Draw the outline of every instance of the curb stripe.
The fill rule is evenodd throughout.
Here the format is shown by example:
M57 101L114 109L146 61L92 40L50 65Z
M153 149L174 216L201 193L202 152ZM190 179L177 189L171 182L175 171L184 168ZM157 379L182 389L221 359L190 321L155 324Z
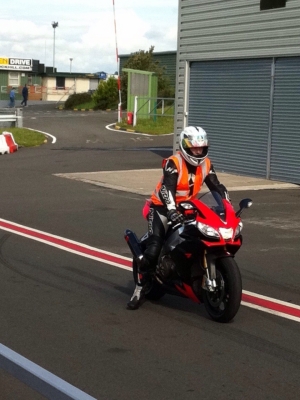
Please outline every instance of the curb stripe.
M267 313L277 316L287 319L292 320L298 322L300 322L300 318L284 313L273 310L263 307L253 304L242 301L241 304L241 305L261 311Z
M39 132L43 134L52 138L52 143L56 143L56 137L50 134L43 131L37 130L39 129L25 128L32 131L34 131Z
M300 306L295 305L280 301L274 301L274 299L268 298L263 296L255 295L254 294L249 292L243 291L242 300L243 301L247 303L250 303L257 306L271 310L281 313L300 318Z
M124 269L132 272L132 259L102 250L71 240L47 233L8 221L0 219L0 228L7 231L44 243L69 252ZM242 297L242 305L250 307L255 309L300 322L300 306L254 293L243 290Z
M11 223L0 218L0 228L9 231L13 233L22 235L35 240L58 247L61 249L82 255L114 265L119 266L121 261L123 267L131 268L131 259L119 256L118 255L101 250L73 241L62 238L58 236L47 234L37 230L28 228L24 226L17 224Z

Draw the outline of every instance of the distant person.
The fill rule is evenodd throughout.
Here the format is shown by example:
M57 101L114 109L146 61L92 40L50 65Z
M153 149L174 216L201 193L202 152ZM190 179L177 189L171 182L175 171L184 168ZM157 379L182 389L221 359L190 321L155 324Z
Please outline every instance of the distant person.
M22 93L23 99L21 103L22 106L23 104L26 108L27 105L28 95L28 89L26 84L25 84L22 90Z
M14 106L15 108L15 89L13 86L12 88L9 95L9 101L10 99L9 107L13 108Z

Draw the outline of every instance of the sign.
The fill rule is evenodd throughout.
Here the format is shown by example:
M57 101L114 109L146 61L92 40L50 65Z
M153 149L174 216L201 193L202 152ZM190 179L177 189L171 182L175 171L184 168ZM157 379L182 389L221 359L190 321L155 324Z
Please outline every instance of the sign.
M106 80L107 78L107 74L104 72L99 72L98 74L98 78L102 80Z
M11 70L28 71L32 71L32 59L11 58L1 57L0 57L0 70Z

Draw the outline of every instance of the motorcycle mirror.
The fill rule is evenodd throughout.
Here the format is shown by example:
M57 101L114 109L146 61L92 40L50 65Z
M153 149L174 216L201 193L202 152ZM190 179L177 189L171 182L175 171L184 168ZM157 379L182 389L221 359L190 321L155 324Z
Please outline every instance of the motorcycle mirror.
M239 204L240 209L236 212L236 217L239 217L244 209L247 208L251 207L253 203L252 200L253 199L247 198L243 199L242 199Z
M253 199L246 198L244 199L242 199L239 204L240 208L247 208L251 207L253 203L252 200Z

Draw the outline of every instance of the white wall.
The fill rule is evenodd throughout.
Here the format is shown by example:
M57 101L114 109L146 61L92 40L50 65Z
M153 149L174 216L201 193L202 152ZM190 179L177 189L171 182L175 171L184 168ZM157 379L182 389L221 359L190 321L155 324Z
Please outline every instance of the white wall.
M52 101L66 101L70 95L76 92L77 93L87 92L89 89L89 78L65 78L65 89L56 89L56 77L45 77L42 84L43 88L42 93L43 93L42 98L43 100Z

